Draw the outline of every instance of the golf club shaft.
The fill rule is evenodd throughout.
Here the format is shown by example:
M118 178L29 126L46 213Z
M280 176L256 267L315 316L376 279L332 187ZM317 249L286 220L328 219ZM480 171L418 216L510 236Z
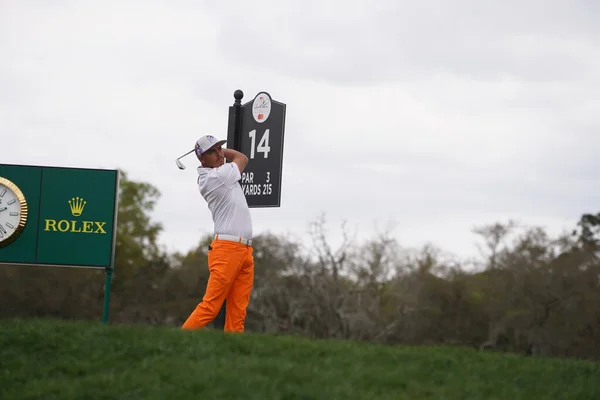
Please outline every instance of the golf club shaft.
M193 152L194 152L194 149L191 150L178 158L178 160L184 157Z

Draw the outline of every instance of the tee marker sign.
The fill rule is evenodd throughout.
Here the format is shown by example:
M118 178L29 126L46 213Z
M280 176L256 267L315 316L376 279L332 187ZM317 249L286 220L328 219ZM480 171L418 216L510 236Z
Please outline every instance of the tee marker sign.
M285 126L286 104L273 100L268 92L260 92L251 100L242 105L241 100L244 93L240 90L236 90L234 94L235 102L229 109L228 138L228 147L240 151L248 157L249 161L244 171L240 182L250 208L267 207L279 207L281 198L283 151Z

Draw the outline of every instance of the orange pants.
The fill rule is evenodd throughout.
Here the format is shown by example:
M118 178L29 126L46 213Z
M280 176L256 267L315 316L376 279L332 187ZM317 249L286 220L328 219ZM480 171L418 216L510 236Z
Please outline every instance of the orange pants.
M231 332L243 332L246 315L246 310L249 302L254 280L254 271L253 248L243 244L222 240L213 240L208 252L208 266L210 274L205 294L202 300L193 311L183 325L181 329L201 329L216 318L226 298L226 316L224 330Z

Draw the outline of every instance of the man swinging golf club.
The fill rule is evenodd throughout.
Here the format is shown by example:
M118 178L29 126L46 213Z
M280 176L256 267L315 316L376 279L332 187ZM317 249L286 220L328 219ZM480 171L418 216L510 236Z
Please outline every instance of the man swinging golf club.
M206 135L197 140L194 150L202 165L198 167L198 184L200 193L205 200L212 214L215 235L208 250L208 266L210 273L204 297L183 324L182 329L201 329L216 318L224 300L226 300L226 316L224 330L230 332L243 332L246 314L254 279L254 267L253 250L251 246L252 224L249 208L241 187L238 182L241 178L241 174L249 159L243 154L235 150L221 148L227 140L218 140L212 136ZM226 159L232 162L225 163ZM178 159L177 166L181 165Z

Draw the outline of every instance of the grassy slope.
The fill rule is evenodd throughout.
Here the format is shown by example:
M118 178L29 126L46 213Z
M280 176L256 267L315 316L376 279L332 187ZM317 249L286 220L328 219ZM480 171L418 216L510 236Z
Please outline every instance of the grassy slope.
M0 320L0 399L179 399L462 399L600 399L600 364L572 360L538 359L487 353L455 348L427 347L388 347L339 341L311 341L304 339L247 334L241 335L227 335L212 331L187 332L172 328L140 326L105 326L99 323L32 320Z

